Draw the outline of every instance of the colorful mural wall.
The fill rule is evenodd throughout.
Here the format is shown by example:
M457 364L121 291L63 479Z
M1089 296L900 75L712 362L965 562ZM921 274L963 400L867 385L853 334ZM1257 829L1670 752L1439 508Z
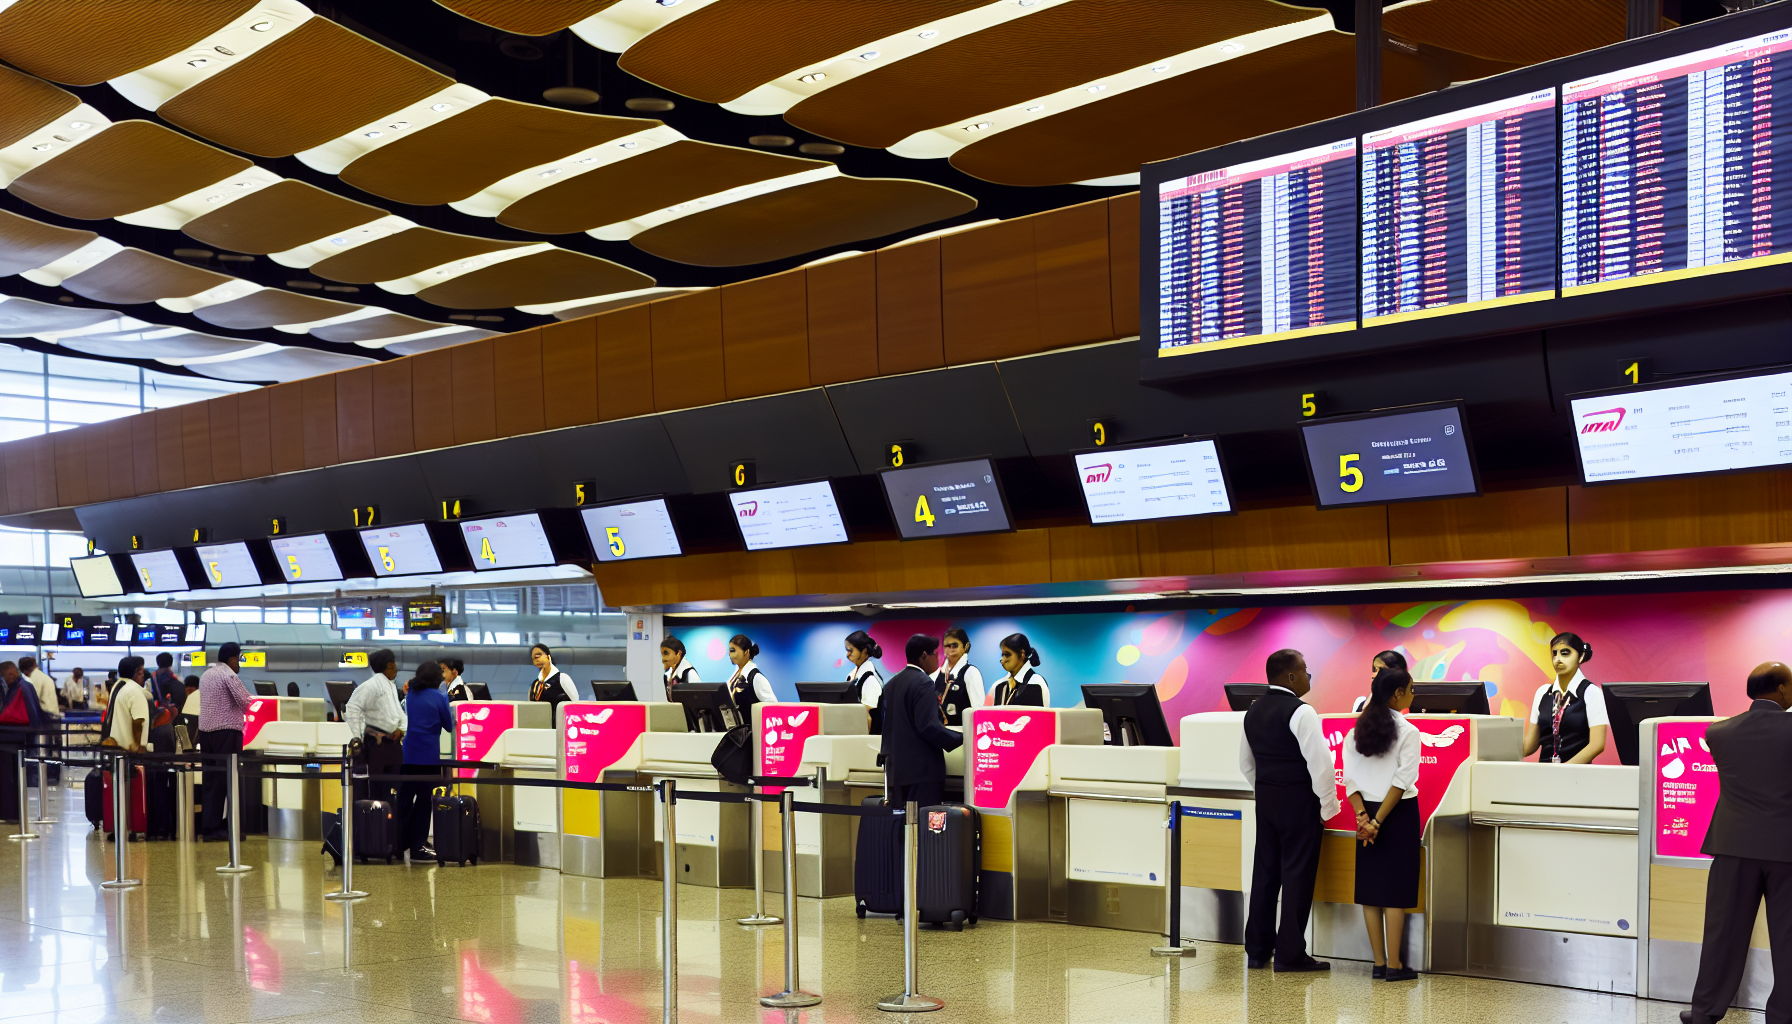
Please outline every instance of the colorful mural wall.
M962 626L972 636L972 659L990 687L1003 677L997 644L1008 633L1024 632L1039 651L1055 706L1077 705L1083 682L1149 682L1155 684L1173 728L1185 714L1225 709L1223 683L1262 681L1266 655L1285 646L1303 651L1315 680L1309 702L1322 712L1346 712L1368 688L1371 658L1383 648L1400 650L1421 680L1481 681L1495 713L1524 716L1537 689L1551 679L1546 644L1557 631L1576 631L1595 648L1585 674L1596 682L1710 680L1717 714L1732 714L1748 705L1742 688L1749 669L1766 660L1792 660L1792 591L1717 591L1696 593L1206 609L1159 612L1126 608L1115 612L866 619L855 617L797 622L731 621L674 626L704 680L723 681L733 672L725 657L728 636L745 631L763 648L757 661L783 699L794 699L797 682L845 679L844 639L852 630L865 629L882 645L884 678L901 669L903 641L917 631L938 636L948 626Z

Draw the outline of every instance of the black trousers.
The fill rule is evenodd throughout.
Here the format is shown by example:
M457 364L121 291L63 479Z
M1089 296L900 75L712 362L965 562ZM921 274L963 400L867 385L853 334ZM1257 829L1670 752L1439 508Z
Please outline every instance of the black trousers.
M363 734L360 759L372 775L399 774L403 761L402 742L389 737L377 738L370 734ZM357 800L376 800L392 803L396 802L397 787L395 783L368 780L355 783Z
M400 784L394 809L396 818L401 824L402 849L413 850L422 845L429 836L432 811L432 790L443 783L443 769L438 765L403 764L400 774L427 777L415 782L408 781Z
M1323 827L1318 799L1311 789L1260 784L1256 790L1255 852L1244 942L1248 958L1259 959L1273 958L1279 964L1292 965L1306 960L1305 932L1313 900ZM1278 894L1280 898L1280 923L1276 922Z
M943 780L930 780L894 787L893 797L897 806L905 806L907 801L913 800L919 808L943 803L944 785Z
M204 773L201 831L203 835L214 835L225 831L225 810L228 798L228 782L224 766L220 764L216 767L206 767ZM242 752L243 734L240 730L213 730L199 733L199 747L202 753L219 755ZM231 822L231 827L242 833L243 822Z
M1792 1024L1792 862L1771 861L1716 855L1709 870L1702 952L1691 1003L1695 1020L1714 1021L1722 1017L1733 1002L1741 982L1753 927L1762 898L1766 899L1766 914L1775 984L1766 1006L1767 1024Z

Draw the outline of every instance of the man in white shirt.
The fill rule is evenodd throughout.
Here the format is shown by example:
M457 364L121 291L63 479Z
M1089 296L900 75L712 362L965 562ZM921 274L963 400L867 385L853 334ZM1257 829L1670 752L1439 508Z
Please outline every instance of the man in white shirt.
M402 740L406 724L405 714L394 685L398 669L395 656L390 649L373 652L368 661L373 674L358 685L345 705L344 716L350 735L362 739L362 757L371 774L398 774L403 761ZM396 786L388 782L370 782L356 797L392 802Z
M54 681L42 668L34 657L28 655L19 658L19 670L32 684L38 695L40 706L47 719L61 719L58 689Z
M128 657L121 661L120 672L122 680L112 695L110 707L111 723L109 737L117 746L134 753L146 753L149 728L149 698L137 677L143 674L141 658ZM128 666L126 662L135 662L134 666Z
M1316 711L1299 699L1310 690L1311 680L1302 654L1286 648L1270 655L1265 665L1269 691L1246 711L1239 755L1241 772L1256 794L1256 845L1245 937L1248 967L1260 968L1274 961L1275 972L1329 970L1330 964L1313 958L1306 951L1305 932L1312 905L1324 823L1340 810L1333 759L1323 737ZM1280 924L1274 921L1280 896Z

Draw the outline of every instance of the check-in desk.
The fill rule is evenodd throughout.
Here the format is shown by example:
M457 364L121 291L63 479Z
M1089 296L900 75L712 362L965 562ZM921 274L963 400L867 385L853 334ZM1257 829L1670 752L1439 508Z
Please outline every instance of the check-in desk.
M1180 773L1177 785L1166 795L1182 803L1181 844L1181 929L1183 937L1236 944L1242 943L1246 915L1245 892L1250 881L1255 831L1255 796L1240 770L1238 753L1244 712L1199 712L1180 721Z
M244 750L279 756L308 756L318 752L317 727L326 724L326 702L323 698L255 697L244 713ZM253 823L265 818L269 838L320 840L317 780L264 778L239 790L246 822ZM265 775L300 775L305 769L298 765L267 765Z
M807 703L760 703L753 707L753 723L758 775L813 778L816 766L828 768L829 790L821 799L843 804L849 800L845 783L853 769L876 768L875 757L881 737L870 737L868 715L865 706L855 702L835 704ZM828 897L853 893L853 844L856 819L816 813L798 813L795 820L797 893L801 896ZM765 889L782 893L782 827L778 805L761 802L757 810L762 822L760 855ZM811 790L797 790L796 799L806 802L817 799ZM782 791L777 787L765 787L769 795Z
M1069 910L1062 854L1066 847L1063 816L1053 814L1049 772L1054 750L1060 745L1101 746L1104 726L1099 710L1007 706L975 708L964 715L966 740L962 748L966 801L979 812L981 828L981 880L978 916L1006 920L1066 920Z
M545 755L545 764L532 762L526 766L550 778L558 766L554 751L553 706L545 702L465 701L451 704L454 717L454 759L460 761L500 762L507 748L506 734L513 730L537 730L546 734L530 746L526 740L518 747L522 757ZM480 860L490 862L514 861L516 855L515 804L518 787L480 782L485 779L498 779L515 770L511 767L479 769L457 768L450 773L460 780L469 780L478 806L481 831ZM466 793L467 785L456 786L458 792ZM557 807L551 808L557 820Z
M1179 783L1180 751L1174 747L1138 747L1065 744L1051 749L1048 771L1051 817L1064 820L1064 851L1052 859L1063 866L1068 923L1162 934L1166 931L1167 846L1166 837L1167 792Z
M560 705L560 778L570 781L635 785L646 783L639 770L646 757L646 738L649 733L686 735L686 721L682 706L667 702L568 702ZM651 794L567 789L559 792L562 829L560 866L563 873L591 877L657 877L657 862L651 859L654 807Z
M682 884L716 887L747 887L753 885L753 871L750 811L746 804L681 799L676 805L676 859ZM650 784L666 778L675 779L678 791L747 793L747 788L727 782L713 768L711 759L723 733L648 732L643 736L643 757L639 772ZM657 805L652 812L652 839L641 875L658 879L662 845L667 840Z
M484 786L485 789L501 788L508 791L510 803L509 829L507 834L488 825L482 811L482 856L494 831L498 832L499 854L508 853L507 859L517 864L559 869L561 861L559 790L543 786ZM559 772L558 732L552 729L512 728L501 734L486 757L502 766L498 771L499 777L555 781Z

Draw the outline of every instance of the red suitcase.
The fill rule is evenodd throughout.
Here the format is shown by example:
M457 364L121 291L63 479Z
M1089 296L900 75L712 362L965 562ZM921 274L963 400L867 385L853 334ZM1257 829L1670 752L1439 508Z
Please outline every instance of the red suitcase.
M144 766L139 765L132 768L127 812L128 832L135 838L145 838L148 828L146 778ZM107 771L103 777L103 828L109 833L115 832L114 821L113 772Z

